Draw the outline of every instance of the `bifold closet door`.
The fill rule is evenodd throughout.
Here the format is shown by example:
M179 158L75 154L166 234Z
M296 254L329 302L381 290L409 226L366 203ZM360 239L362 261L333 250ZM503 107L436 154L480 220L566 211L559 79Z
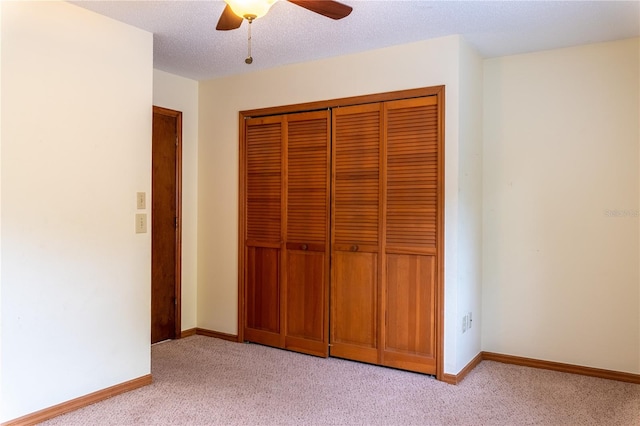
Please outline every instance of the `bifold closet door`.
M384 231L384 276L382 289L383 299L382 305L386 315L382 336L382 364L429 374L436 374L436 338L435 291L437 268L437 256L442 254L438 245L437 229L440 191L442 178L439 147L437 96L385 102L386 154Z
M245 206L246 210L244 340L321 356L328 355L329 204L329 186L330 132L328 111L315 112L246 119L245 124Z
M327 110L245 119L241 154L243 173L244 262L243 272L243 335L245 340L320 356L328 355L431 374L437 374L438 284L442 267L443 175L440 95L434 95L335 108L331 112Z
M282 161L284 149L284 141L283 134L284 124L281 117L246 119L245 128L245 222L246 235L245 244L245 319L244 336L246 340L273 346L282 346L281 307L281 263L283 239L282 230L283 168Z
M439 250L438 239L439 202L441 183L441 159L437 96L433 96L335 109L333 113L333 172L331 310L331 355L436 375L436 335L435 290Z
M333 111L333 148L332 263L331 290L331 355L371 363L379 363L378 353L380 300L379 287L381 203L381 146L382 112L381 103L340 108Z
M286 212L285 255L284 262L286 271L283 288L286 295L285 306L285 348L324 357L328 356L328 290L329 268L329 215L330 199L329 180L330 140L329 111L323 111L286 115Z

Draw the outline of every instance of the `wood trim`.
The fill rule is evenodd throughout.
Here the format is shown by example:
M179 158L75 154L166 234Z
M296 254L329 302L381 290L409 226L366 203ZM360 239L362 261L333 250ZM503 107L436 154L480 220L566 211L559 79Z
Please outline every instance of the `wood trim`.
M377 364L384 365L384 354L386 345L387 327L387 284L386 252L385 254L386 240L387 200L387 129L388 129L386 117L387 113L387 109L384 103L380 102L378 110L379 120L379 161L378 165L379 175L378 214L379 226L378 230L379 234L378 245L375 250L378 252L377 260L377 273L376 282L378 311L376 312L377 332L377 345L378 357Z
M195 334L210 337L216 338L233 342L242 342L238 335L234 335L215 331L201 328L196 328Z
M244 244L248 247L253 247L268 248L279 249L282 247L282 243L278 242L277 243L275 242L259 241L247 239Z
M239 215L238 228L238 279L237 320L237 341L241 342L244 341L244 331L246 314L245 307L245 276L244 272L246 263L246 208L245 204L246 192L246 181L245 177L246 171L246 150L244 141L246 137L245 132L245 117L241 111L238 118L239 126L239 178L238 182L239 188L238 209Z
M445 210L445 151L445 86L437 86L432 89L438 100L437 106L438 110L438 139L437 143L438 159L438 165L437 220L436 228L437 236L437 243L435 294L436 347L436 379L444 381L444 336L445 300L444 296L445 290L444 286L445 256L445 218L444 214Z
M1 426L28 426L36 424L52 418L84 407L126 392L148 385L152 383L152 374L147 375L85 395L68 401L9 421L1 424Z
M288 333L287 310L287 305L286 301L288 284L287 263L288 254L285 245L287 238L286 232L288 225L288 157L287 153L288 141L288 116L279 117L281 125L280 142L281 165L280 174L280 235L279 261L278 268L279 292L278 310L279 316L279 341L277 347L284 349L286 346L286 337Z
M451 374L445 373L438 379L448 384L457 385L482 361L492 361L533 368L543 369L565 373L582 375L587 376L636 384L640 384L640 374L636 374L569 364L516 356L483 351L472 360L457 374Z
M175 277L176 277L175 290L176 303L175 310L175 333L176 337L181 336L181 298L182 294L181 289L182 259L182 149L182 136L183 132L182 125L182 112L178 112L177 121L177 134L176 159L176 214L177 218L176 225L176 254Z
M635 374L582 366L570 364L535 359L489 352L482 352L482 360L493 361L509 364L555 371L566 373L583 375L605 379L640 384L640 374Z
M331 333L330 328L331 306L331 285L332 281L331 268L331 247L332 201L332 179L333 127L333 112L329 110L326 115L327 125L326 139L327 147L326 155L325 159L326 163L325 185L326 193L325 204L326 208L325 215L326 226L325 235L325 268L324 295L325 300L324 325L323 323L324 331L323 339L326 343L326 357L330 356L330 339Z
M441 381L449 384L456 385L460 383L483 359L483 352L479 352L458 374L453 374L443 373Z
M179 338L184 338L192 336L197 334L197 330L196 328L192 328L190 329L184 330L180 332Z
M451 385L457 385L459 382L457 375L453 374L445 373L444 372L438 380Z
M437 94L444 94L443 90L444 86L429 87L388 92L383 93L342 98L297 104L241 111L240 113L242 125L244 117L255 117L293 113L356 105L389 101L436 95ZM439 100L439 102L443 101L444 95Z

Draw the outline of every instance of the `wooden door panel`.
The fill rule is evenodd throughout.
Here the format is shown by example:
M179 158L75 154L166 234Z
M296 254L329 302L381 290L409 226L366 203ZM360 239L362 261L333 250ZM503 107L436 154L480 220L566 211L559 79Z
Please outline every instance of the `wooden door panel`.
M329 116L328 110L305 113L286 115L286 205L285 238L286 255L285 260L286 276L283 284L285 313L284 344L287 349L325 357L328 355L328 280L329 264L328 259L329 203L329 151L330 147Z
M378 327L378 286L376 273L378 260L377 253L364 253L335 251L333 257L333 270L331 292L331 355L365 362L378 363L377 335Z
M331 309L331 355L371 363L379 362L378 345L379 299L378 266L380 249L381 155L381 137L382 107L380 103L342 108L334 111L333 128L333 195Z
M286 237L287 243L296 242L305 244L318 243L326 245L328 238L329 180L329 130L328 116L326 110L318 113L297 114L287 118L287 216Z
M436 375L436 305L435 294L439 248L438 226L442 177L440 159L439 111L436 97L420 98L386 102L384 108L385 142L384 251L383 307L387 311L382 334L382 361L384 365Z
M282 123L278 120L248 120L246 134L246 239L251 241L280 243L282 239L281 223L282 207Z
M396 247L435 248L437 238L438 174L438 110L435 96L432 97L390 102L384 105L387 131L386 146L386 247Z
M247 273L245 278L247 287L246 296L246 328L276 333L280 333L280 303L279 296L280 290L279 279L280 249L257 247L247 247Z
M415 369L417 365L423 365L419 371L435 374L435 311L434 307L435 289L435 256L401 254L387 254L385 295L386 317L386 323L384 329L383 364L394 367L405 368L410 365Z
M245 210L245 266L244 327L243 332L245 340L273 346L282 347L281 338L281 301L280 294L282 231L282 160L283 130L282 118L270 118L250 119L245 121Z
M287 256L286 305L287 309L286 320L286 338L285 347L320 356L327 356L327 337L324 329L327 303L325 299L326 267L326 257L324 252L315 252L292 250L287 250Z
M380 205L380 176L381 106L377 104L344 108L334 111L333 156L333 244L364 245L378 246L379 241Z

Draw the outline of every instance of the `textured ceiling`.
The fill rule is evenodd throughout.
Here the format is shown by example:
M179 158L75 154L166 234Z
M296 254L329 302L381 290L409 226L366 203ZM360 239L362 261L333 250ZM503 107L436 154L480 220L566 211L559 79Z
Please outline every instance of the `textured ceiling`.
M341 1L353 7L353 12L346 18L336 21L315 14L284 0L278 1L266 16L255 21L252 26L252 46L253 65L243 63L247 53L247 23L233 31L216 31L215 26L225 5L224 1L75 1L71 3L154 33L154 68L197 80L202 80L384 47L460 33L486 58L640 36L640 1L447 1L347 0Z

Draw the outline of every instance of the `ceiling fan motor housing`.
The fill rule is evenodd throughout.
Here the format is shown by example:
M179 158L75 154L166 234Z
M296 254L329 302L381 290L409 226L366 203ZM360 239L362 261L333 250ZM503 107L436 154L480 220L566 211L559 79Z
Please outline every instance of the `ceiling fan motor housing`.
M237 16L250 20L256 19L265 15L277 0L224 0L229 5L231 9Z

